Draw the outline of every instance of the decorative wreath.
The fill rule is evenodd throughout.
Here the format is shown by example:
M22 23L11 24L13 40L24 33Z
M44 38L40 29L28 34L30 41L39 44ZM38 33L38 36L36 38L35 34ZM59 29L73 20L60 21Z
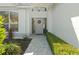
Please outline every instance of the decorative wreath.
M38 24L42 23L41 22L41 20L38 20Z

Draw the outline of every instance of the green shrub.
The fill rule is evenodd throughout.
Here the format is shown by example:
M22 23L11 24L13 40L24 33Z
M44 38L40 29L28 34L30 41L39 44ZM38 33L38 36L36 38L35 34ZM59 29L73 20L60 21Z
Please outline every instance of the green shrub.
M79 49L76 48L71 45L65 44L55 43L53 44L54 48L54 53L57 55L76 55L74 54L78 55L79 53Z
M3 55L1 54L5 53L5 46L2 44L0 44L0 55Z
M0 16L0 55L17 55L21 53L22 51L20 47L21 46L19 46L16 44L11 43L5 44L3 44L3 42L6 37L6 29L4 27L4 19L3 21L2 16ZM10 29L9 33L10 31L9 36L10 34L10 39L12 39L12 31Z
M6 33L5 35L6 32L6 29L4 27L4 21L3 23L4 19L3 21L2 16L0 16L0 43L1 45L6 37Z
M21 47L15 44L9 43L10 44L6 44L5 52L6 50L6 52L2 54L7 55L20 55L21 51L22 53Z
M3 42L6 37L6 33L5 35L6 32L6 29L4 27L4 19L3 21L2 16L0 16L0 55L2 55L5 51L5 44L4 46Z
M75 48L75 47L65 42L56 36L50 33L47 33L48 42L51 48L53 54L54 53L56 55L79 55L79 48Z

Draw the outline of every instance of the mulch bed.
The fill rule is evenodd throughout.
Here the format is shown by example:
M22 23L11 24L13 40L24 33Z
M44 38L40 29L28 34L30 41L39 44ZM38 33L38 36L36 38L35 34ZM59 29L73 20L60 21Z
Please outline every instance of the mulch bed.
M6 39L5 38L4 43L11 42L12 43L16 43L20 46L21 46L22 51L21 55L23 55L25 52L30 43L32 39L30 38L26 38L22 39L14 39L10 40Z

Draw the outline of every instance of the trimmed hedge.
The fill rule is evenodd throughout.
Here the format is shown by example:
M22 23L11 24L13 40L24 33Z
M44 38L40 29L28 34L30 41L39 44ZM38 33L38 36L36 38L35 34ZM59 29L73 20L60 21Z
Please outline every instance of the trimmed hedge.
M47 35L47 39L51 49L52 53L56 55L79 55L79 48L75 48L75 47L65 42L61 39L54 35L48 32Z

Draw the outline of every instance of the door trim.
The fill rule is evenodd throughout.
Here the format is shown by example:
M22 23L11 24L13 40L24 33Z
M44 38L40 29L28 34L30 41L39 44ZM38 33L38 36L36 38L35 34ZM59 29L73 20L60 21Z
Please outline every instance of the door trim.
M32 18L32 34L35 34L34 25L34 19L44 19L45 23L45 29L47 29L47 18ZM41 33L40 35L42 35Z

